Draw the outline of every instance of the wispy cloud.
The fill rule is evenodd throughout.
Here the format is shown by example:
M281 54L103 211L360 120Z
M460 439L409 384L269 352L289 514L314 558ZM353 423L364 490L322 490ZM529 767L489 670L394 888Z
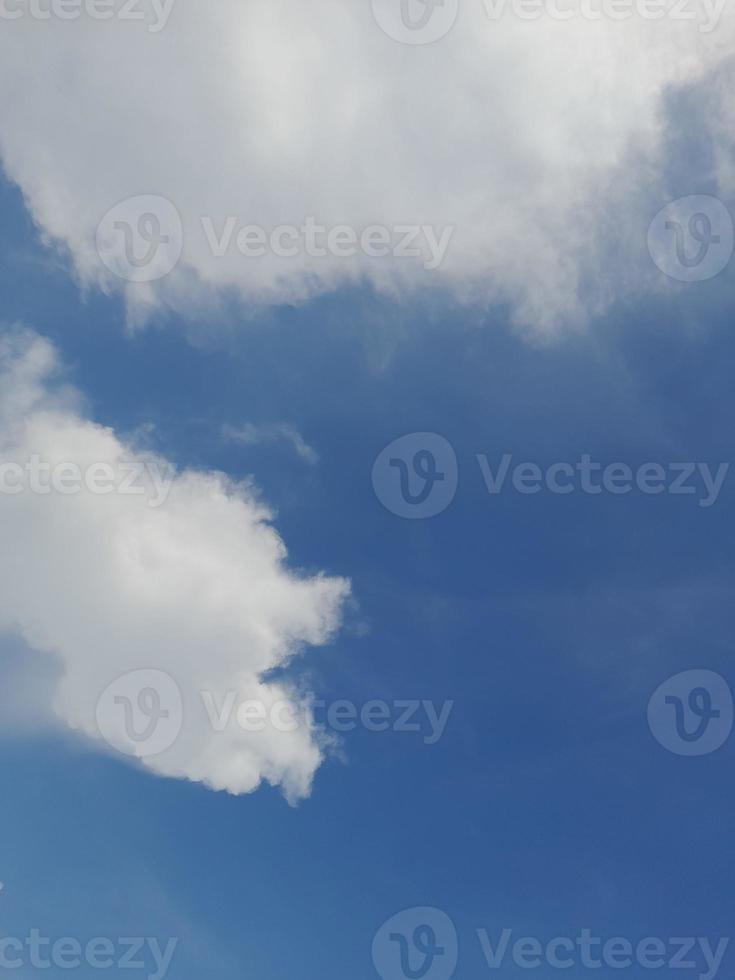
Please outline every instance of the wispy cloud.
M296 428L289 423L283 422L261 424L245 423L236 427L228 424L223 427L223 435L227 440L250 446L278 443L285 443L291 447L304 462L312 466L317 464L319 457L315 450L307 444Z

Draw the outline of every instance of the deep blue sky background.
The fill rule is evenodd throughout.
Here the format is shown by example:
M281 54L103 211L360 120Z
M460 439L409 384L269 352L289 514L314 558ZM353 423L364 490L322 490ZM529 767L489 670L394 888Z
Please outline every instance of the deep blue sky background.
M407 906L434 905L451 915L461 938L461 979L488 975L473 931L513 928L516 935L575 935L585 926L604 936L727 936L734 931L732 814L735 801L735 735L714 755L688 760L668 753L650 736L646 721L647 698L668 675L694 666L719 671L733 684L733 476L716 506L703 511L692 497L487 496L474 454L550 463L590 453L601 461L731 461L735 354L731 307L732 277L637 301L551 346L534 346L511 328L502 309L481 317L434 299L403 308L356 290L261 317L220 309L209 323L184 325L165 318L130 336L120 298L79 294L63 261L40 244L16 190L0 183L0 289L3 321L23 321L56 341L96 420L125 432L153 422L157 448L181 465L221 468L237 478L252 473L273 508L293 565L351 577L357 604L333 647L309 651L302 663L319 698L455 700L444 739L430 747L414 734L356 732L344 738L344 755L320 769L312 797L293 810L269 788L239 799L137 771L71 739L2 737L0 761L5 792L0 817L0 931L24 937L33 926L52 936L181 936L171 977L369 979L371 937L384 920ZM452 442L460 463L460 489L450 510L427 522L402 521L383 509L369 479L375 456L391 440L414 431L438 431ZM292 422L321 456L311 469L284 446L234 447L221 439L222 426L245 422ZM734 948L720 975L732 974Z

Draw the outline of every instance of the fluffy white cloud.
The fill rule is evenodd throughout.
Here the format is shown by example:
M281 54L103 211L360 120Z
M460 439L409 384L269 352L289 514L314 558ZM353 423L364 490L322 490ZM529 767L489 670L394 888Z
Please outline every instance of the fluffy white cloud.
M54 698L55 711L72 728L143 758L142 763L162 775L189 779L237 794L254 790L262 780L281 785L290 799L306 795L323 754L320 742L294 690L267 677L267 672L286 663L305 644L326 643L339 625L341 606L350 588L344 579L295 575L286 566L286 550L265 509L247 488L231 486L221 475L192 472L173 473L162 460L127 447L113 432L86 419L77 394L54 378L59 369L54 347L27 329L0 333L0 530L4 544L0 556L0 631L17 633L32 649L56 656L63 671ZM158 706L138 699L133 679L98 699L122 674L143 669L166 672L180 689L183 713L179 735L161 754L149 755L150 745L130 739L120 703L110 693L131 697L136 732L142 732ZM220 707L229 691L240 701L254 700L269 706L280 700L300 713L300 725L254 727L231 722L218 731L217 712L208 712L201 691L210 693ZM135 492L124 492L123 484L129 473L136 473ZM171 709L164 686L161 709ZM101 493L113 474L114 490Z
M641 206L641 194L655 181L664 131L663 100L670 87L699 82L734 50L735 10L712 0L561 0L548 8L577 11L563 22L543 10L534 21L519 17L511 0L461 0L456 22L446 36L424 47L398 43L378 26L369 0L321 0L316 5L282 0L177 0L164 27L151 6L144 21L20 17L2 24L0 35L0 152L8 173L23 189L33 214L48 237L68 246L81 280L114 289L121 285L98 259L95 230L108 209L133 195L162 195L175 204L183 223L183 256L176 270L154 283L122 284L134 313L159 302L183 311L224 289L238 290L249 303L294 302L350 282L367 281L392 295L405 296L435 284L464 302L508 302L519 321L551 330L604 306L616 288L607 259L611 240L621 269L620 249L636 251L634 268L622 268L621 280L644 279L645 229L663 200ZM344 224L360 232L370 226L417 225L424 259L306 254L302 235L292 256L266 255L245 258L235 246L237 230L252 223L270 232L282 225L300 228L309 216L330 229ZM124 261L124 237L114 220L137 222L136 206L125 205L111 217L104 244L111 265ZM454 232L439 269L424 269L435 249L428 236L449 228ZM216 256L209 240L233 232L226 254ZM379 7L395 22L400 0L374 0ZM603 5L612 12L593 20L583 12ZM288 231L279 243L289 251L295 243ZM407 0L418 18L423 0ZM691 194L706 175L695 174ZM717 108L713 128L725 118Z

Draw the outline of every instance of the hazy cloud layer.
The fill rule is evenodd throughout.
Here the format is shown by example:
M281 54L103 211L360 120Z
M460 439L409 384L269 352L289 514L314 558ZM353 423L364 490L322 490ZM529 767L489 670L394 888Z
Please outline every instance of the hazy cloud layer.
M581 3L558 3L577 12L564 22L542 12L537 20L523 20L509 3L464 0L447 35L426 46L401 44L379 27L369 1L323 0L319 3L178 0L161 30L152 9L146 21L36 20L28 16L4 23L0 38L0 153L8 173L23 189L34 217L48 237L66 245L82 281L126 290L133 316L160 302L186 312L226 288L239 291L248 303L298 301L347 283L365 281L401 299L436 284L464 303L508 302L516 319L546 332L582 320L622 290L661 280L645 257L645 228L664 200L647 196L663 165L659 155L666 135L664 98L671 87L699 83L733 52L735 11L698 0L664 5L691 14L693 19L644 18L640 0L626 19L584 17ZM183 224L182 259L172 273L156 282L129 284L111 274L95 252L96 228L107 211L131 195L163 195L175 205ZM261 225L267 235L284 224L300 230L309 217L327 228L379 226L395 237L400 226L415 225L422 258L306 254L303 236L295 255L244 257L235 245L242 226ZM717 92L708 96L704 125L716 139L727 133L732 91L721 74ZM123 259L124 235L106 241L108 265ZM136 207L124 205L109 220L137 222ZM699 193L712 175L696 173L688 193ZM619 274L613 280L608 259L614 253Z

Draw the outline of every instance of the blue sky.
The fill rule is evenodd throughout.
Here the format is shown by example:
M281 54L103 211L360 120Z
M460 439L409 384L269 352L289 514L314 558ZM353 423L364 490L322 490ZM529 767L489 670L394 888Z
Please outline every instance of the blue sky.
M446 726L433 745L417 731L346 731L317 768L310 794L290 806L277 786L237 796L155 773L80 733L14 716L0 729L0 765L6 787L0 817L1 936L99 937L177 938L170 978L371 978L382 974L370 951L381 924L403 910L430 906L449 915L459 938L458 978L522 977L526 971L509 958L495 971L486 963L477 931L548 940L589 930L607 938L730 937L733 927L731 822L735 736L711 753L689 759L660 745L647 723L648 700L666 679L686 670L713 671L733 686L733 474L709 507L700 494L615 494L487 492L477 455L495 470L504 453L545 468L587 454L602 464L705 462L713 471L732 460L733 385L732 266L707 282L625 291L569 329L537 332L518 325L517 298L467 305L446 289L395 297L368 281L344 282L314 297L253 308L225 288L217 303L183 312L173 300L159 306L135 329L122 292L82 281L68 250L48 245L16 183L0 180L0 320L23 324L55 343L68 381L85 396L84 416L131 440L144 430L147 445L181 470L221 471L234 480L254 479L288 551L288 566L306 576L345 576L352 586L333 639L307 646L284 670L327 703L416 700L453 704ZM460 480L447 510L427 520L402 520L381 503L372 484L373 464L385 446L408 433L440 433L456 453ZM25 626L0 638L6 706L51 701L62 661L35 647ZM712 181L697 176L701 162L681 154L663 177L674 196L712 193ZM286 438L236 442L225 435L245 426L290 425L314 451L315 462L303 459ZM97 976L99 969L83 965L45 975ZM546 979L560 972L544 962L531 972ZM735 949L727 950L718 976L730 971ZM644 978L649 971L634 964L621 973ZM578 963L565 973L582 978L590 971ZM394 965L382 980L408 976ZM36 976L27 962L14 975Z
M157 779L81 747L47 738L5 739L1 750L5 776L3 924L7 935L24 935L32 922L54 936L181 935L175 976L308 975L371 977L370 942L381 921L404 908L430 904L450 913L468 949L463 976L485 975L475 928L550 937L588 924L606 935L728 935L732 916L727 820L732 804L731 745L704 759L687 760L664 752L647 730L645 708L654 687L675 671L701 666L731 676L731 515L727 494L706 511L687 498L489 497L473 458L476 452L541 460L576 459L583 450L603 460L730 459L731 339L726 315L689 337L671 305L610 317L597 334L547 349L530 347L497 322L493 329L407 322L406 337L375 366L366 347L380 343L347 322L356 297L347 293L308 310L278 310L275 323L202 348L185 344L166 320L131 338L124 333L119 302L94 296L82 301L34 238L17 193L4 185L3 289L11 320L22 317L59 342L98 419L126 430L152 420L165 451L178 462L257 474L296 564L350 573L357 602L340 640L304 659L321 697L455 700L453 715L439 744L427 747L419 734L354 732L344 737L344 760L330 760L318 774L313 796L293 810L272 790L236 799L188 784ZM426 522L401 521L384 510L371 490L370 471L377 452L399 434L441 430L464 464L458 495L450 511ZM217 437L223 422L293 419L321 456L313 474L288 451L252 448L227 459ZM278 350L278 385L272 381L273 350Z

